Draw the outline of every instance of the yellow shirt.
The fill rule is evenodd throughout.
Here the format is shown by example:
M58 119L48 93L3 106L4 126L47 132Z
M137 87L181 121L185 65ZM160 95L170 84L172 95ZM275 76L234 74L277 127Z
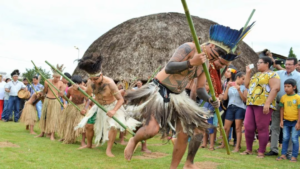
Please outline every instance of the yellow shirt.
M246 104L249 105L264 106L265 103L269 95L270 91L269 81L271 78L275 78L280 79L279 75L275 72L271 71L272 72L263 72L265 73L259 72L252 76L251 81L250 79L249 87ZM274 98L274 99L270 105L270 108L276 110L276 98Z
M284 108L284 120L293 121L298 120L298 109L300 109L300 96L298 94L290 95L285 94L285 95L282 96L280 101L279 106Z

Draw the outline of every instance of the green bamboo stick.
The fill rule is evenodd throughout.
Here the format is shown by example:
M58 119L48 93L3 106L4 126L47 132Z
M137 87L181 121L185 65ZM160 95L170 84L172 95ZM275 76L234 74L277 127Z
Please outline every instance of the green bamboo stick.
M181 0L182 2L183 7L185 11L185 12L189 25L193 38L196 48L198 53L201 53L201 50L197 35L195 30L193 22L191 17L185 0ZM218 122L220 126L221 130L222 137L223 137L227 152L228 156L230 153L230 151L228 143L227 138L223 125L219 110L218 108L215 108L215 111L218 118ZM209 86L211 94L213 101L217 101L216 100L215 92L213 86L208 69L205 63L203 63L202 66L206 76Z
M35 92L36 94L37 92L32 84L28 78L26 77L27 80Z
M148 84L150 81L151 80L153 79L156 74L157 74L161 67L160 65L154 72L150 78L148 80L146 84Z
M38 72L41 74L42 78L44 78L45 81L47 81L47 83L51 85L56 91L60 92L60 90L55 87L41 72ZM66 99L68 102L69 103L73 105L77 110L81 112L81 111L75 103L74 103L70 100L69 100L67 96L63 95L64 99ZM35 67L35 64L33 62L32 60L32 62L34 65Z
M49 85L48 87L51 91L57 100L58 100L62 107L64 107L63 103L61 101L58 97L54 92L53 90ZM37 72L41 74L40 75L47 80L45 77L43 77L43 76L36 66L33 61L31 61L33 64ZM48 82L49 81L47 81L47 82Z
M94 99L83 90L79 87L78 86L78 90L91 100L93 102L101 109L105 112L107 113L107 110L103 107ZM74 85L75 84L72 80L67 77L53 66L49 63L50 62L45 61L51 68L55 70L62 76L72 84ZM112 118L121 126L125 129L131 134L134 136L136 134L128 128L116 118L113 116Z

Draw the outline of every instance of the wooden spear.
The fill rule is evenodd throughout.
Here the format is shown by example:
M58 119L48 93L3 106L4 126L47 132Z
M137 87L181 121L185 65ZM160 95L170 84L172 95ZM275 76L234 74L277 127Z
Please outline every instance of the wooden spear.
M94 99L89 95L82 89L79 87L78 86L78 90L91 100L93 102L101 109L105 112L107 113L107 110L103 107ZM61 72L49 63L50 62L45 61L50 67L56 71L67 80L72 84L74 85L75 84L72 80L67 77ZM113 116L112 118L121 126L125 129L131 134L134 136L136 134L128 128L116 118Z
M196 48L198 53L201 53L201 50L197 35L195 30L193 22L189 12L188 7L185 0L181 0L189 25L193 38ZM230 153L230 151L228 143L227 138L223 125L219 110L218 108L215 108L215 111L218 118L218 122L221 127L221 132L226 148L228 156ZM213 101L216 101L217 97L216 99L215 92L213 86L208 69L205 63L203 63L202 66L206 76L206 78L208 82L211 94Z

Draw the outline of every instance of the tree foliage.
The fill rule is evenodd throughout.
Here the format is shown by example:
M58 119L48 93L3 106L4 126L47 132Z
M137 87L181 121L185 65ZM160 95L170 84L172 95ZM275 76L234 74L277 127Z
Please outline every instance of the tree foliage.
M32 82L33 77L35 76L39 76L39 74L35 69L35 68L30 69L26 68L26 72L21 75L25 78L27 78ZM51 75L49 71L46 71L46 70L39 67L40 68L38 68L40 72L42 72L44 76L48 79L52 76ZM40 80L40 84L44 85L44 81L45 81L42 77Z
M292 58L296 58L298 57L294 54L293 49L291 46L288 57Z

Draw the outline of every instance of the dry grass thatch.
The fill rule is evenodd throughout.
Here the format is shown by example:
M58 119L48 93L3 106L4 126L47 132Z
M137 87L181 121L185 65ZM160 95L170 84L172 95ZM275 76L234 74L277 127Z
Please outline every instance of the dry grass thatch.
M113 28L92 43L83 56L84 57L94 52L99 52L104 56L103 69L103 73L117 81L124 80L128 80L134 77L146 81L159 66L164 66L168 61L177 47L183 43L192 41L191 33L184 14L178 13L160 13L131 19ZM256 63L258 59L258 55L246 44L242 42L239 46L237 51L240 51L242 57L232 63L239 69L243 71L245 70L245 65L252 63ZM201 43L207 42L210 25L215 24L215 22L194 16L193 19L198 36L201 37ZM73 74L79 74L86 77L86 73L76 68Z

